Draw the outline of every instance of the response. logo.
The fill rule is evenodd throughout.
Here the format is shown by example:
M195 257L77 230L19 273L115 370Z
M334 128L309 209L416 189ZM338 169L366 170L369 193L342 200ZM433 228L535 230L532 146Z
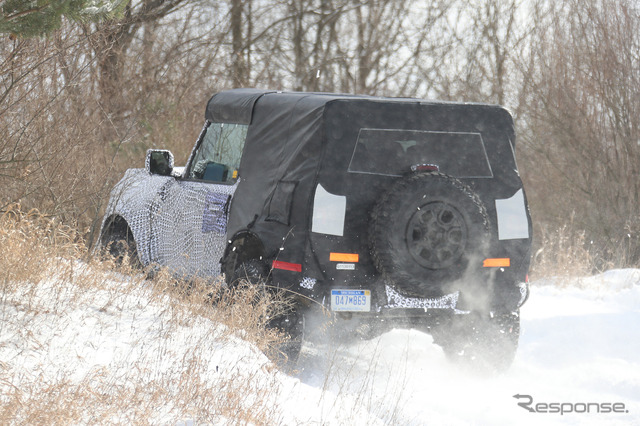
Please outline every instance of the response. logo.
M629 412L623 402L606 402L602 403L594 402L540 402L534 403L533 396L517 394L512 396L520 401L517 405L532 413L539 413L558 414L562 415L570 413L575 413L582 414L586 413L595 414L616 414Z

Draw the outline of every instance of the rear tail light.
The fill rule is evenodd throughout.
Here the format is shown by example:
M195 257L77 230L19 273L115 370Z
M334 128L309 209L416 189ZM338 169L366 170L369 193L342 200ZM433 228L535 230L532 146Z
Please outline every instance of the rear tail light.
M272 268L274 269L278 269L290 271L295 272L301 272L302 270L302 265L300 264L287 262L276 260L274 260L272 264Z

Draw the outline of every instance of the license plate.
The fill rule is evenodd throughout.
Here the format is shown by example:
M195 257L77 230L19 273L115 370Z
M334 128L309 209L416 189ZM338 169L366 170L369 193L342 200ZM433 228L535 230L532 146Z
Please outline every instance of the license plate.
M370 290L334 289L331 292L331 311L338 311L363 312L369 312L371 304L371 294Z

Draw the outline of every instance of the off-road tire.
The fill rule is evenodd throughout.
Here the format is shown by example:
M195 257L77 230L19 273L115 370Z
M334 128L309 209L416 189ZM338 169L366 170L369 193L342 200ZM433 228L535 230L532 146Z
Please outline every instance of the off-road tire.
M297 362L301 349L304 331L304 317L302 312L297 306L292 306L287 308L285 312L279 313L275 316L267 321L266 326L269 329L277 329L287 335L288 339L272 349L268 354L273 361L280 366L290 368ZM269 277L269 271L267 266L264 262L257 259L250 259L241 263L235 270L232 276L228 278L227 282L230 288L234 289L246 285L254 285L261 286L264 292L269 291L268 279Z
M402 178L385 193L373 210L369 230L369 241L375 266L390 283L404 294L417 297L437 297L443 295L442 285L462 278L465 273L480 272L482 263L479 257L488 241L490 226L488 215L483 203L473 190L456 178L439 173L419 173Z
M491 315L487 314L472 313L467 315L460 315L443 325L434 327L431 333L435 344L441 346L448 360L479 374L494 374L506 371L512 365L518 346L520 331L520 320L519 311L511 312Z
M277 364L286 368L293 368L298 360L303 342L304 336L304 318L303 311L298 307L293 307L285 313L277 316L267 323L267 328L275 328L287 335L288 339L273 349L273 353L271 359Z
M227 277L227 284L232 288L242 284L257 285L265 285L268 278L268 269L264 262L257 259L251 259L240 263L235 269L230 277Z
M126 258L129 265L135 268L141 268L142 266L138 255L136 243L131 232L127 229L125 230L113 230L104 235L102 242L102 255L106 258L110 258L114 260L117 265L122 265Z

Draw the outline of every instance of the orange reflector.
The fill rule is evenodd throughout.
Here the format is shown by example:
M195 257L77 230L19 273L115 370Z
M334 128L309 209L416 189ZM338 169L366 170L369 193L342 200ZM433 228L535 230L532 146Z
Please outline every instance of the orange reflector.
M330 253L330 261L340 262L357 263L359 260L359 256L358 254L346 253L332 253L334 252Z
M510 258L488 258L483 261L483 267L510 267Z

